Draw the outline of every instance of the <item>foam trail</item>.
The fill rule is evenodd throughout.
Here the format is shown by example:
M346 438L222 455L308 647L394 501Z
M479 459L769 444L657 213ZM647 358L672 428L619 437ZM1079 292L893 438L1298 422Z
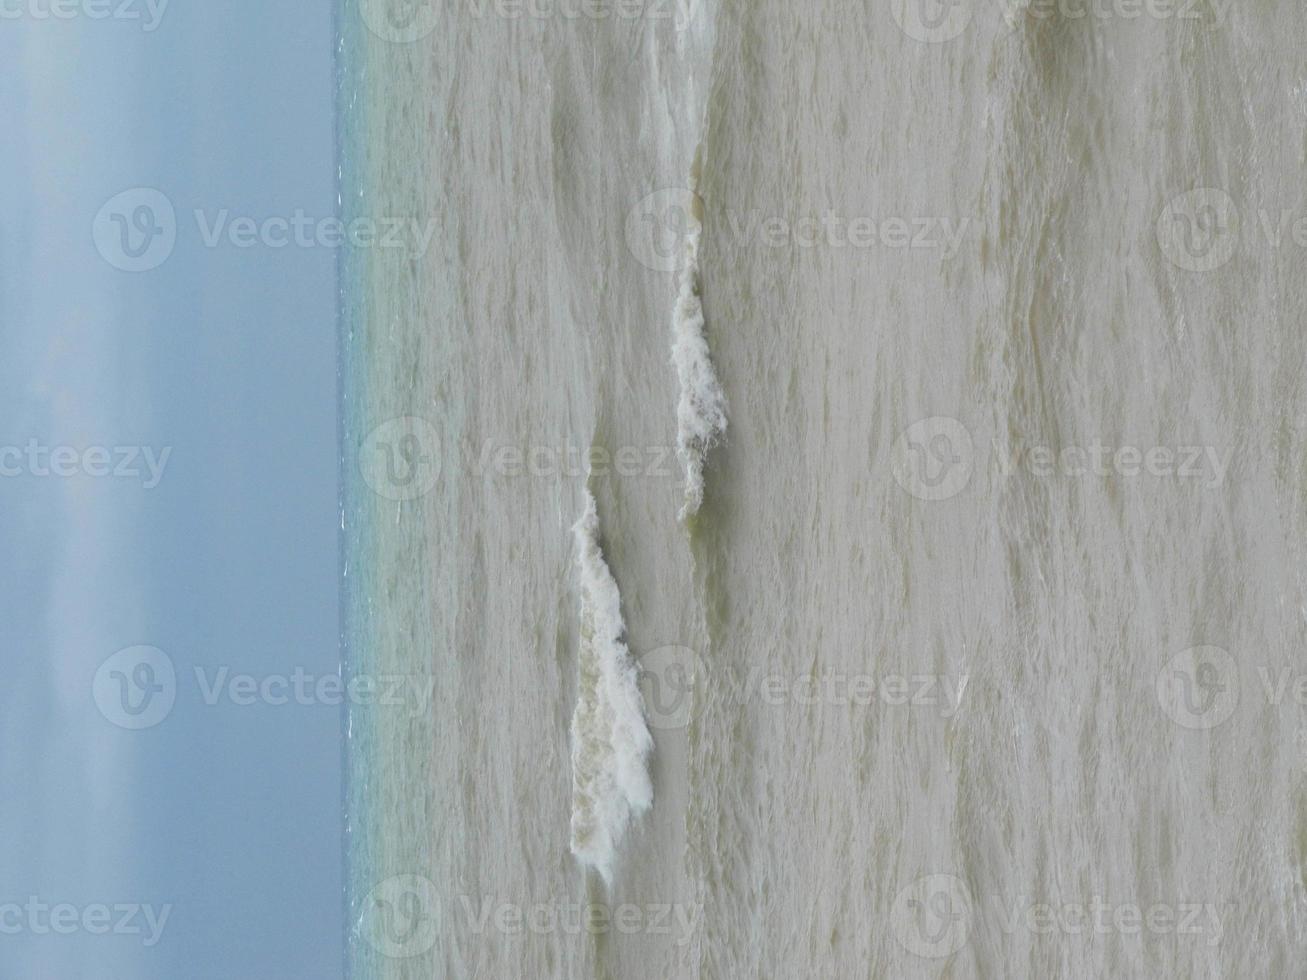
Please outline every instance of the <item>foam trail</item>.
M595 868L610 885L616 849L631 818L648 810L652 803L652 789L647 760L654 744L645 722L636 671L624 640L625 629L620 606L620 593L599 545L599 524L594 496L587 491L585 512L574 527L580 582L580 627L578 700L571 727L573 781L571 851L583 864Z
M704 489L703 471L707 455L725 434L727 427L727 400L716 375L704 331L705 321L700 291L699 250L702 229L697 195L694 200L695 206L687 216L686 253L679 293L674 312L672 331L672 363L676 366L681 392L678 407L677 453L685 472L685 498L679 516L682 521L697 514L702 504Z

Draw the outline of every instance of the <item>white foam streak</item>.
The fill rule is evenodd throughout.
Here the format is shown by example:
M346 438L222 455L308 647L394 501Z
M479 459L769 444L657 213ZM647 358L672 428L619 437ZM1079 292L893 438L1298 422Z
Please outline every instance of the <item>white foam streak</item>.
M727 401L715 372L704 330L705 320L700 293L699 250L702 227L696 215L689 215L690 228L686 237L686 257L673 320L672 361L677 371L681 392L678 407L677 453L685 472L685 498L679 517L682 521L696 514L702 505L704 490L703 470L708 454L724 435L727 428Z
M580 626L578 699L572 722L573 795L571 829L571 851L584 864L594 868L611 884L616 849L631 819L650 809L653 795L647 760L654 746L644 718L636 671L626 647L619 589L604 558L599 542L599 523L594 497L588 491L585 511L574 527L580 582Z

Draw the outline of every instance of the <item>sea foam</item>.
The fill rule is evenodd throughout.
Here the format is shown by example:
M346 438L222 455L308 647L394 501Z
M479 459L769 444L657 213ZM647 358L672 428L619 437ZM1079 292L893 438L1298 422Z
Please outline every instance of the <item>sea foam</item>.
M587 490L585 511L574 527L580 583L580 623L578 699L571 727L573 780L571 851L583 864L594 868L611 884L616 849L631 819L650 809L653 793L647 763L654 744L645 722L636 671L624 639L625 629L618 586L603 556L599 540L599 522L594 497Z
M672 362L676 369L680 385L678 416L677 453L685 472L685 497L679 516L683 521L696 514L702 505L704 490L703 471L708 453L723 437L727 428L727 400L716 375L705 333L705 320L700 291L699 251L702 228L697 195L691 213L686 216L685 258L679 292L674 311L672 330Z

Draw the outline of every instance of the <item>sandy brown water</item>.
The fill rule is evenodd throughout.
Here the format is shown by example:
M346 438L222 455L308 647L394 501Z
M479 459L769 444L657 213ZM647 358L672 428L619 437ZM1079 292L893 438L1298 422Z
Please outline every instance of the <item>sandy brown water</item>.
M439 4L439 26L409 42L344 20L363 111L355 209L436 216L440 230L424 256L374 253L359 269L356 402L347 424L347 457L389 418L421 416L440 467L425 495L394 501L360 480L346 524L361 523L354 649L372 668L433 674L437 695L430 716L376 713L350 759L368 830L354 845L356 975L407 977L1298 976L1304 969L1305 620L1304 292L1307 71L1299 58L1307 14L1287 4L1100 6L1094 16L1049 6L848 4L726 0L684 7L687 17L506 17L465 4ZM654 739L652 809L620 841L611 888L569 853L579 588L571 526L580 514L589 476ZM684 526L670 338L680 237L697 152L702 213L701 290L713 362L731 406L728 440L709 457L703 512ZM376 944L377 895L425 923ZM597 903L608 925L572 929L573 909Z

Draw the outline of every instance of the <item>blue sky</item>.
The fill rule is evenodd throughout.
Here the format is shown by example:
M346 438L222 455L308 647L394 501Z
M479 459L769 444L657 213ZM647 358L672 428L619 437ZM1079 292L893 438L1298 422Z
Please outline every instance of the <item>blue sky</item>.
M0 976L8 978L327 978L340 975L342 962L340 708L329 701L304 704L206 694L216 680L246 673L259 683L338 669L335 304L336 251L320 245L274 247L273 231L240 248L227 233L210 246L203 233L217 221L328 218L335 212L332 4L174 0L168 4L106 4L140 19L99 18L96 0L75 1L66 20L42 15L49 3L22 0L0 17L0 553L3 557L0 738ZM174 672L172 710L146 729L124 728L96 686L97 670L115 652L145 646L162 650ZM132 251L168 222L137 224L139 195L103 216L105 203L134 188L152 188L175 209L175 242L163 262L143 272L124 271L103 253L120 231ZM65 906L58 931L43 907Z

